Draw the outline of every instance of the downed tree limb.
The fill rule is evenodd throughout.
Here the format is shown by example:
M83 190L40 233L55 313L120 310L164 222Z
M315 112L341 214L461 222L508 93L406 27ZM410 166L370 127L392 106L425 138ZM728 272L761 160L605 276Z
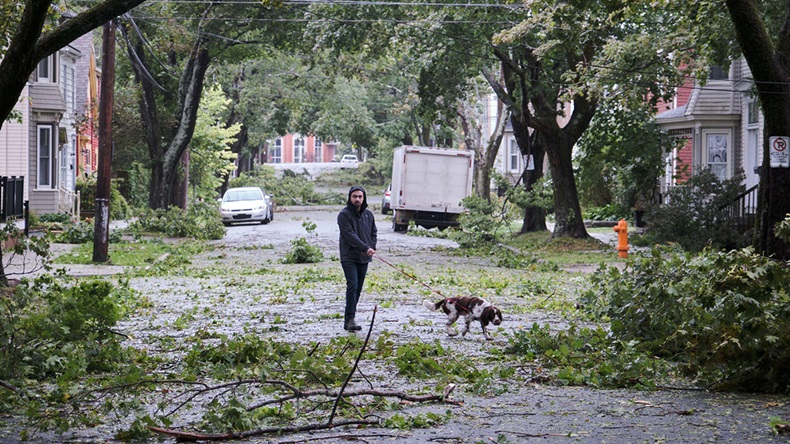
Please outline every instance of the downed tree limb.
M356 370L369 341L372 331L377 311L377 304L374 308L369 328L364 342L361 348L349 374L340 389L327 422L327 425L331 426L339 403L347 386Z
M301 426L271 427L252 430L241 432L218 434L207 434L167 429L153 426L149 426L148 429L157 433L177 438L178 440L189 441L207 440L212 441L225 441L243 439L256 436L271 434L297 433L302 432L330 429L343 426L352 425L379 425L379 419L364 420L348 420L338 421L331 424L324 423L320 424L309 424Z
M398 391L390 390L366 389L359 389L355 390L349 390L343 393L343 397L353 397L369 395L374 396L397 398L405 401L414 402L432 402L437 401L455 404L460 404L459 402L447 400L445 394L437 395L414 395ZM301 399L316 396L338 397L341 392L330 389L319 389L317 390L309 390L276 399L268 400L251 405L247 407L247 411L249 411L272 404L277 404L294 399Z
M2 380L0 380L0 387L3 387L11 391L20 396L24 395L23 391L17 387L9 383Z
M335 414L340 401L350 397L367 395L396 398L411 402L451 402L455 404L460 404L448 400L454 388L453 383L448 386L441 395L414 395L392 390L378 390L371 388L352 390L345 390L356 370L370 339L377 310L377 306L374 310L367 336L349 373L340 389L334 390L328 388L302 391L290 384L277 380L253 381L248 380L241 383L257 382L280 385L291 391L289 395L248 406L246 410L250 411L271 404L278 404L295 399L302 399L317 396L326 396L335 398L333 408L327 422L292 426L271 427L239 432L208 434L149 426L148 429L156 433L173 437L185 441L225 441L243 439L261 435L295 433L332 429L338 427L352 425L380 425L380 419L370 419L364 416L360 419L335 421ZM227 383L227 385L239 384L240 381ZM208 387L205 389L214 389L217 387Z

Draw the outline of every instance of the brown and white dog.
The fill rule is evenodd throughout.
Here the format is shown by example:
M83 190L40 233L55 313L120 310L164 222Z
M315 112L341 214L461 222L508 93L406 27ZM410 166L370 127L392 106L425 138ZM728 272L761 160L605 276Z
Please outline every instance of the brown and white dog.
M461 334L464 336L469 332L470 324L475 320L479 320L483 333L487 340L493 339L487 331L486 328L489 324L498 325L502 322L502 315L500 310L484 299L477 297L458 297L454 298L446 298L434 303L426 300L422 304L431 311L436 311L441 308L448 317L446 324L446 331L449 336L455 336L459 333L452 326L461 316L465 316L465 326Z

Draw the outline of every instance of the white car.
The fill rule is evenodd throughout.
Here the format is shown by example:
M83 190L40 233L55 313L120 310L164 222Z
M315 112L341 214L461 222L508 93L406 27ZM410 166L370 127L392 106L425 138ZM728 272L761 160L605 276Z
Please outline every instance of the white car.
M340 163L340 169L353 168L357 168L359 163L356 155L350 154L346 154L341 158Z
M229 227L232 223L243 222L258 222L266 224L273 220L274 212L274 205L270 195L266 194L260 187L239 187L237 188L231 188L226 191L220 202L220 212L223 224Z

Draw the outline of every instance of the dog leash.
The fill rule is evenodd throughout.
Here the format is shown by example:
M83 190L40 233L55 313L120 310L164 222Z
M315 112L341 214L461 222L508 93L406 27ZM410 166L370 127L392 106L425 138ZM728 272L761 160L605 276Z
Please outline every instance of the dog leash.
M457 306L466 311L471 311L466 307L465 307L459 303L456 298L449 298L444 295L439 291L433 288L421 281L416 277L406 272L384 259L376 253L374 256L384 263L423 286L435 293L439 295L446 300L450 301Z

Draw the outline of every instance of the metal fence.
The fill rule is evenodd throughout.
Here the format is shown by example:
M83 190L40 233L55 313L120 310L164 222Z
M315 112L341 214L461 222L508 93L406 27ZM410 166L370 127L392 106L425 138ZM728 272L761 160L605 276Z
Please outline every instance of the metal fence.
M23 199L24 193L24 176L9 176L11 177L0 176L0 221L5 221L12 218L20 218L24 216L24 203Z
M726 214L729 221L739 232L744 233L753 228L757 214L758 198L758 185L755 185L737 196L731 204L724 208Z

